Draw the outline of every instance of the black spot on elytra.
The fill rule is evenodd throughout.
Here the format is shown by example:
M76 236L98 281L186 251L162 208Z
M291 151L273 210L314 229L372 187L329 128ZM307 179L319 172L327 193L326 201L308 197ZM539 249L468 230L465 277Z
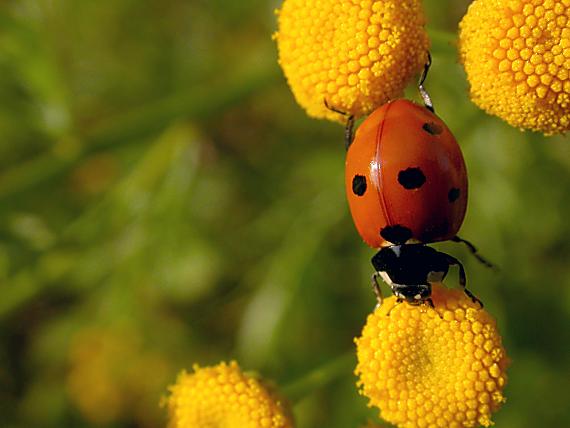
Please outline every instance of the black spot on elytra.
M420 168L415 167L411 168L408 168L399 172L398 177L398 182L405 188L409 190L418 188L422 186L425 182L426 178Z
M443 128L439 125L433 122L427 122L423 124L422 129L428 133L432 135L438 135L442 133L443 132Z
M380 232L380 236L387 241L394 244L399 245L403 244L407 241L412 237L412 231L408 228L404 226L400 225L391 225L383 228Z
M448 195L448 199L450 203L454 202L459 198L460 194L460 189L456 188L453 188L449 190Z
M366 191L367 187L367 184L365 176L359 175L355 175L352 181L352 190L355 195L359 196L363 196Z

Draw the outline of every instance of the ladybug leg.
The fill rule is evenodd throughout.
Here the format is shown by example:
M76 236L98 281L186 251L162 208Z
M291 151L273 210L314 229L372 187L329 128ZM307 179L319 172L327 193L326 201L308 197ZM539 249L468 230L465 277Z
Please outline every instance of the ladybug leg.
M325 97L324 102L326 108L347 118L347 122L345 128L345 148L347 151L352 143L353 139L354 120L355 120L353 115L351 115L332 106L331 107Z
M390 308L386 314L386 316L389 316L393 309L404 301L402 298L397 298L395 304Z
M487 267L498 271L498 267L486 259L478 253L478 251L474 245L470 242L457 236L455 236L450 240L457 243L461 243L465 244L474 257L481 263Z
M378 277L380 277L380 276L379 272L375 272L372 276L372 284L374 292L376 296L377 302L377 307L379 307L382 305L383 299L382 293L380 285L378 281Z
M350 115L348 113L338 109L335 107L330 105L327 100L328 99L324 98L324 104L327 109L331 111L339 114L346 117L350 117Z
M431 55L429 51L427 53L428 58L421 75L418 84L418 89L421 96L424 102L426 108L432 112L435 112L431 98L427 91L423 85L427 77L432 61Z
M345 129L345 149L347 152L349 148L353 141L354 135L354 116L350 115L347 120L347 123Z
M435 311L435 306L431 297L424 300L425 304L427 304L429 306ZM438 312L436 310L436 312L440 319L443 319L442 315Z
M457 265L459 268L459 283L463 290L466 295L471 298L472 301L480 306L481 310L484 306L480 299L477 298L471 291L466 288L466 275L464 267L462 263L458 260L451 256L447 255L447 258L449 265Z

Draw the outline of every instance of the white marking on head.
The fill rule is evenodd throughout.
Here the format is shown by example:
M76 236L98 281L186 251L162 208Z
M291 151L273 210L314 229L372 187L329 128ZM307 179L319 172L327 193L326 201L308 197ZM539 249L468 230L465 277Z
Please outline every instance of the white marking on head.
M416 294L414 297L415 300L419 300L421 299L421 295L420 294Z

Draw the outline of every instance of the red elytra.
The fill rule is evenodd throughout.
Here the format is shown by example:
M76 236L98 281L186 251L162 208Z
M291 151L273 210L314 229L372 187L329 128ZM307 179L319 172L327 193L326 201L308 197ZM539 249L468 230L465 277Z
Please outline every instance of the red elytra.
M401 99L387 103L373 112L358 128L354 139L347 152L345 181L347 198L356 228L365 242L374 248L414 242L427 243L448 240L456 235L464 219L467 203L467 174L464 159L455 138L443 121L428 109L410 101Z

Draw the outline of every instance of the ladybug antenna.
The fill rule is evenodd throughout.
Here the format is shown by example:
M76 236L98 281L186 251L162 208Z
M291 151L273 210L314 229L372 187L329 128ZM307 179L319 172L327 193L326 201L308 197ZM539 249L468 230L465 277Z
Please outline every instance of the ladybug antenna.
M431 55L429 51L427 53L427 61L424 66L424 68L420 77L418 85L418 89L423 100L426 108L432 112L435 112L431 98L427 91L423 85L427 77L432 61Z
M465 244L469 250L478 261L487 267L494 270L499 270L497 266L492 263L479 254L475 246L470 242L457 236L454 236L454 237L450 239L454 242L461 243Z
M353 139L354 117L348 113L338 109L336 107L329 105L329 104L326 98L324 98L324 104L327 109L331 111L339 114L347 118L347 122L345 128L345 148L348 152L348 149L352 143Z

